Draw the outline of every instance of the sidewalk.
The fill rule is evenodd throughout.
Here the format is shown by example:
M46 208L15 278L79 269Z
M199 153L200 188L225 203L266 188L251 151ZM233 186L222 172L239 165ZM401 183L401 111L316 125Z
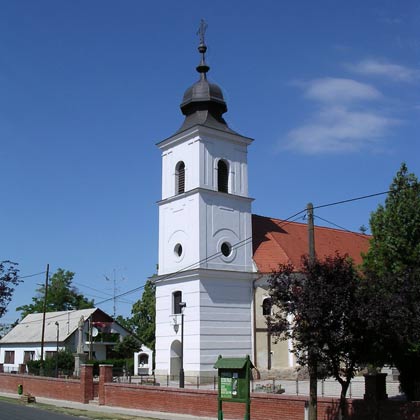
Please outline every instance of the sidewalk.
M94 404L84 404L76 402L39 397L35 396L37 402L58 407L66 408L70 408L100 413L115 414L121 414L149 418L159 420L213 420L217 419L217 413L215 413L215 417L199 417L185 414L169 413L150 411L124 408L120 407L107 406ZM19 399L20 395L10 393L0 392L0 396L7 397L5 398Z

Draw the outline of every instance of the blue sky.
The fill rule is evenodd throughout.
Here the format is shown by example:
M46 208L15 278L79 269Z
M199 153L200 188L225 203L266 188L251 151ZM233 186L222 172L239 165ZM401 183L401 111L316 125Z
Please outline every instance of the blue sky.
M183 120L179 107L184 90L198 79L195 67L199 61L196 32L201 18L207 19L209 79L222 87L228 107L226 119L233 129L256 140L249 149L250 194L254 198L253 213L284 219L303 209L309 201L319 205L386 190L403 160L411 171L420 176L420 96L420 3L416 1L257 1L98 1L17 0L2 3L0 18L0 175L1 185L0 226L0 258L18 262L23 276L44 271L48 262L53 272L60 267L76 272L75 287L98 302L113 295L113 275L117 281L117 294L142 286L157 264L157 205L161 179L160 156L156 143L176 132ZM353 231L368 223L370 214L385 197L381 196L317 210L315 215ZM16 290L8 312L0 322L13 322L18 316L15 307L30 302L38 283L45 281L43 275L27 278ZM117 302L117 314L128 315L141 292L136 292ZM99 307L112 314L111 300Z

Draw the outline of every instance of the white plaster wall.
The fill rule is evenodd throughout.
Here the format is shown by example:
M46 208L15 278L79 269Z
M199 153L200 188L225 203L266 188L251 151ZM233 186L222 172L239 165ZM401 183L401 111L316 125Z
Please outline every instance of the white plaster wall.
M233 138L230 136L224 136L223 133L214 133L203 133L201 136L199 163L200 163L200 185L201 187L217 191L217 181L218 177L217 168L219 160L222 159L228 163L229 174L228 193L232 194L247 197L248 193L247 147L249 142L244 143L238 142L239 138Z
M19 365L19 364L23 364L24 354L25 351L35 351L35 355L34 360L39 360L41 353L41 345L36 345L32 346L27 344L3 344L0 350L0 363L4 363L5 351L15 351L15 360L14 364L4 364L4 368L6 372L12 370L17 370ZM44 348L44 358L47 351L57 351L56 343L45 343ZM60 351L63 347L59 346Z
M182 299L187 305L184 311L184 369L187 376L190 371L199 371L200 361L199 347L200 325L199 311L200 295L199 281L196 275L186 278L181 275L178 278L174 278L160 283L158 282L156 286L156 373L165 375L169 373L170 367L170 353L171 345L175 339L181 341L181 325L176 333L173 326L174 316L172 312L172 295L174 291L182 291ZM181 316L177 314L177 323L181 323Z
M207 268L238 271L253 271L252 256L251 200L245 198L203 190L196 190L196 192L184 195L175 200L159 203L159 265L158 274L163 275L187 269L199 268ZM222 242L227 242L232 245L232 252L230 256L226 257L220 253ZM183 251L180 258L175 252L176 244L181 244Z
M160 203L159 208L159 262L158 275L176 272L187 267L191 268L200 259L199 250L199 227L200 223L199 212L199 193L189 195L184 195L173 201ZM175 247L179 242L182 246L183 252L180 258L175 252Z
M158 144L162 154L162 201L175 195L175 168L178 162L183 161L185 165L185 192L199 187L217 191L217 163L222 158L229 163L229 193L246 197L248 196L247 147L253 140L242 136L216 130L205 127L198 126L192 129L172 137Z
M200 295L200 302L201 336L200 340L201 354L201 371L215 372L213 367L219 355L226 357L242 357L246 355L252 356L252 324L251 319L252 279L250 275L237 276L230 278L229 273L218 272L218 278L205 278L201 280Z
M203 191L200 196L200 262L200 267L221 270L243 271L248 272L253 271L252 258L252 236L251 213L251 202L249 199L241 198L227 194L214 193ZM232 247L232 251L230 255L226 257L221 252L221 244L227 241Z
M252 140L244 137L199 126L185 133L179 134L158 144L162 151L162 199L159 203L159 265L158 274L162 275L186 269L200 267L229 270L252 271L251 200L248 196L247 147ZM229 194L217 192L217 167L220 159L227 161L229 166ZM175 196L175 167L179 161L185 162L185 193ZM234 247L230 257L219 256L207 262L208 257L220 252L222 242L227 242ZM180 258L175 252L176 244L181 244L183 252Z
M194 132L187 135L178 137L176 142L172 143L169 147L165 147L162 151L162 200L166 199L175 195L175 169L178 162L183 161L185 165L185 192L193 189L199 187L199 138L198 133Z
M180 340L181 328L175 333L172 320L172 293L178 290L182 291L182 299L187 305L184 311L184 368L186 376L195 375L205 372L214 374L213 366L217 358L221 354L226 357L252 355L252 322L251 318L252 282L252 274L210 270L197 270L193 273L158 283L156 289L156 375L167 375L170 371L170 350L172 342L176 339ZM177 320L180 324L181 318L179 314Z

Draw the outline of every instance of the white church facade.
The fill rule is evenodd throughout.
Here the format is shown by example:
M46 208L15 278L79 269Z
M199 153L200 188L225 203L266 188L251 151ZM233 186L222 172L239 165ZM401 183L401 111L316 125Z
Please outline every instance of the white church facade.
M292 262L299 268L301 255L307 252L306 225L297 223L282 224L281 220L252 215L251 202L248 191L248 147L254 141L231 130L223 118L227 108L220 88L207 80L208 67L205 60L206 48L203 37L199 46L201 61L197 69L200 79L185 92L181 106L185 119L181 128L173 135L158 144L162 158L162 197L159 203L159 263L156 281L156 375L178 375L182 364L187 376L215 376L214 365L219 355L226 357L238 357L249 355L257 369L263 372L294 368L294 360L290 352L292 343L274 341L267 330L265 319L271 308L267 291L268 274L281 263ZM326 255L338 251L347 252L357 260L365 249L367 241L358 241L356 236L348 237L348 232L317 227L315 232L321 240L317 244L317 253Z

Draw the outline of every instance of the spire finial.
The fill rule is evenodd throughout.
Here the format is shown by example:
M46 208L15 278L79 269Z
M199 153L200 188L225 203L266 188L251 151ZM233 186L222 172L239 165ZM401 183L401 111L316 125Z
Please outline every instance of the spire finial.
M207 29L208 26L204 19L201 19L200 24L200 26L196 34L200 36L200 46L205 46L205 33Z
M202 55L200 64L196 68L196 69L201 75L205 77L205 74L208 72L209 68L205 61L205 54L207 50L207 47L205 43L205 33L207 29L208 26L204 19L201 19L200 24L200 26L197 32L197 35L199 35L200 41L198 48L199 53Z

